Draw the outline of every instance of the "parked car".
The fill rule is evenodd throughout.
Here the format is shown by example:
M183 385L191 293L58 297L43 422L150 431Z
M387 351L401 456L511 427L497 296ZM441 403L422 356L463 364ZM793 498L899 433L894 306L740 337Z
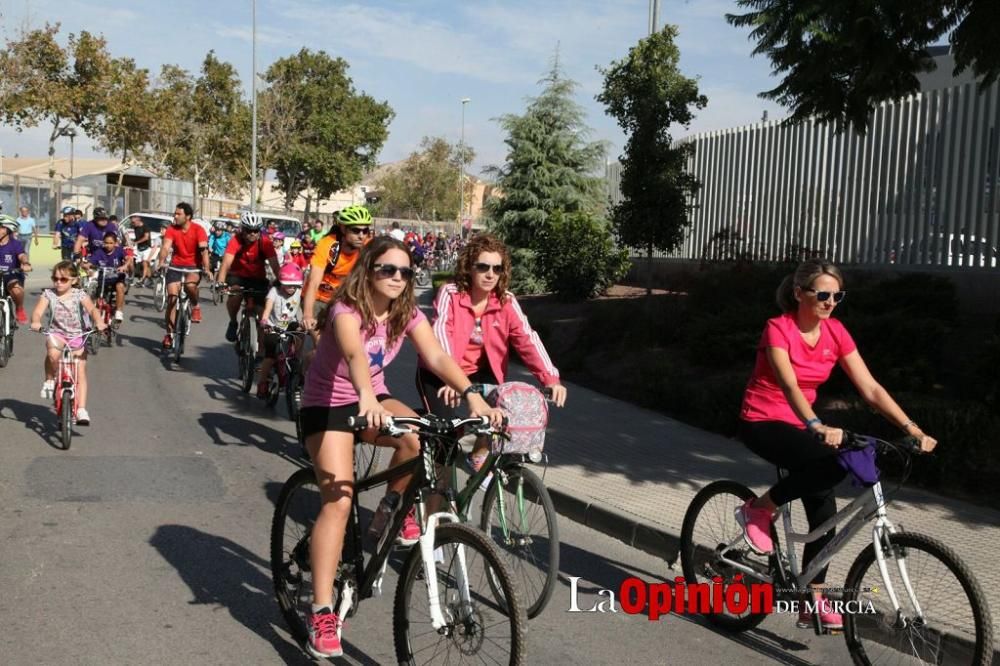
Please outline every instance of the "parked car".
M141 218L150 232L152 246L157 248L161 245L163 231L173 222L173 213L159 211L141 211L124 215L121 221L123 235L129 244L134 243L134 233L131 223L131 218L137 216ZM205 229L207 233L211 230L210 223L195 217L192 221Z
M302 230L302 222L297 218L285 215L266 213L259 213L262 218L266 229L272 222L277 225L278 231L284 235L284 239L282 244L281 253L287 252L290 247L292 241L298 237Z

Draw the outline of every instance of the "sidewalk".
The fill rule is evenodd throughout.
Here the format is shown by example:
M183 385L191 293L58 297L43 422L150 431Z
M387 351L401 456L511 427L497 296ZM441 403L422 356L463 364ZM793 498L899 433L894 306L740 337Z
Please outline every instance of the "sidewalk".
M544 479L560 514L643 550L663 557L673 568L662 572L663 577L682 575L678 552L680 529L688 503L702 486L717 479L733 479L745 483L759 493L773 483L774 468L745 449L739 442L679 422L662 415L567 382L569 396L566 408L550 410L550 426L546 446L549 462ZM890 516L897 528L926 533L943 541L953 548L975 573L989 601L996 633L1000 616L1000 569L994 549L1000 542L1000 511L904 487L890 504ZM871 538L863 529L830 564L828 579L832 585L841 585L853 560ZM846 482L838 494L838 506L843 507L854 495ZM807 531L800 503L793 508L798 530ZM529 377L522 367L513 366L511 380ZM573 562L564 562L564 569L572 570Z

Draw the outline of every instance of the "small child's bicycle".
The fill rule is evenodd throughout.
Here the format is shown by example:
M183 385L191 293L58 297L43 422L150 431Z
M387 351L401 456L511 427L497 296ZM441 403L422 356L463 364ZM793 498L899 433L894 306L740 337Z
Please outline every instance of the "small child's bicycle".
M275 361L267 378L268 386L265 400L268 407L274 407L278 400L279 393L284 389L286 397L286 404L290 420L296 421L301 398L302 385L304 380L299 352L301 341L307 332L300 330L283 330L265 326L265 334L270 333L277 334L279 338Z
M69 344L64 344L61 353L57 369L53 394L55 411L59 419L62 448L67 451L70 447L72 436L72 426L76 419L77 409L77 383L79 359L74 353ZM96 328L81 333L79 337L89 339L92 334L97 333ZM48 335L50 330L40 330L41 334Z

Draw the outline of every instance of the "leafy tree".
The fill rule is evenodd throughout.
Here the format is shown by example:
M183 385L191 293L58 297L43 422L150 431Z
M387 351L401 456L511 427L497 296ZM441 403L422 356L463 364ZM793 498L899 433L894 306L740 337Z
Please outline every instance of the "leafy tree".
M669 251L677 248L684 238L684 230L688 225L688 202L699 186L697 179L686 171L686 163L693 149L692 143L676 145L669 131L672 125L688 126L694 117L693 108L702 109L707 103L707 98L699 93L697 80L683 76L679 69L680 52L675 43L678 32L676 26L667 25L661 31L641 40L623 60L614 62L604 71L604 89L597 97L629 136L622 159L621 189L623 200L612 211L613 224L620 242L627 246L646 249L647 261L651 264L654 249Z
M110 101L105 111L105 118L96 141L108 153L121 156L122 163L146 161L146 148L160 118L154 113L148 70L137 68L133 60L125 58L113 61ZM114 199L120 195L124 173L120 171Z
M968 68L982 78L981 91L1000 77L1000 49L996 48L1000 4L994 0L737 0L737 5L749 11L743 14L727 14L727 21L736 26L752 28L751 39L757 43L753 53L767 55L782 83L760 96L788 106L793 111L789 121L801 121L811 116L865 132L872 112L880 102L899 98L919 91L918 74L936 67L926 48L948 37L952 45L958 74Z
M569 300L590 298L603 292L626 274L630 264L627 249L616 247L606 221L589 212L581 211L569 214L557 211L550 215L541 237L536 256L539 269L548 287L561 298Z
M458 215L460 206L460 194L456 185L456 177L463 163L469 163L474 157L474 152L468 147L454 146L441 137L423 137L419 151L414 152L396 169L390 171L378 181L379 201L379 210L388 216L435 220L453 219ZM467 197L471 196L471 182L463 178Z
M505 140L508 150L505 165L486 169L494 178L503 196L491 198L486 205L492 228L513 248L535 248L537 234L544 226L550 214L556 211L597 213L603 208L605 185L602 172L607 143L586 141L591 130L584 124L584 109L572 98L577 84L563 76L557 56L549 73L539 82L544 87L539 97L530 99L524 115L507 114L499 118L499 124L508 136Z
M303 48L297 54L277 60L266 71L265 80L295 101L292 140L281 149L275 161L278 183L286 197L286 208L290 209L296 198L304 191L307 196L306 215L308 216L313 195L319 199L327 198L337 191L360 180L365 170L375 167L378 153L388 136L388 125L395 114L387 102L378 102L369 95L355 91L352 80L347 75L348 63L340 58L333 59L323 51L315 52Z
M20 131L25 127L34 127L45 121L52 125L49 138L50 178L55 176L54 166L55 142L69 128L78 128L93 138L100 135L104 111L109 101L114 68L113 61L107 50L105 40L86 31L70 35L65 49L55 40L60 28L59 23L21 33L18 39L8 41L5 49L0 55L0 119Z
M159 120L150 138L150 154L153 161L166 169L172 177L193 181L195 202L199 200L203 188L232 194L241 190L239 159L247 144L245 137L239 133L239 118L246 114L246 103L242 96L240 81L231 63L220 61L211 50L203 62L200 75L196 78L181 68L171 65L163 66L158 86L153 93L151 107Z

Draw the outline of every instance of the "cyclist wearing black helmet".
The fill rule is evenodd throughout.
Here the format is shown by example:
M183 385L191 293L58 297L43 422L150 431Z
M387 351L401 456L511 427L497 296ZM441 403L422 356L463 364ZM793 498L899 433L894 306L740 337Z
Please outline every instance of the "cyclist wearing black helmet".
M119 235L118 225L110 222L107 211L102 207L96 207L93 213L93 219L82 227L74 248L74 253L80 255L86 246L88 253L94 252L102 246L105 234L109 231Z

